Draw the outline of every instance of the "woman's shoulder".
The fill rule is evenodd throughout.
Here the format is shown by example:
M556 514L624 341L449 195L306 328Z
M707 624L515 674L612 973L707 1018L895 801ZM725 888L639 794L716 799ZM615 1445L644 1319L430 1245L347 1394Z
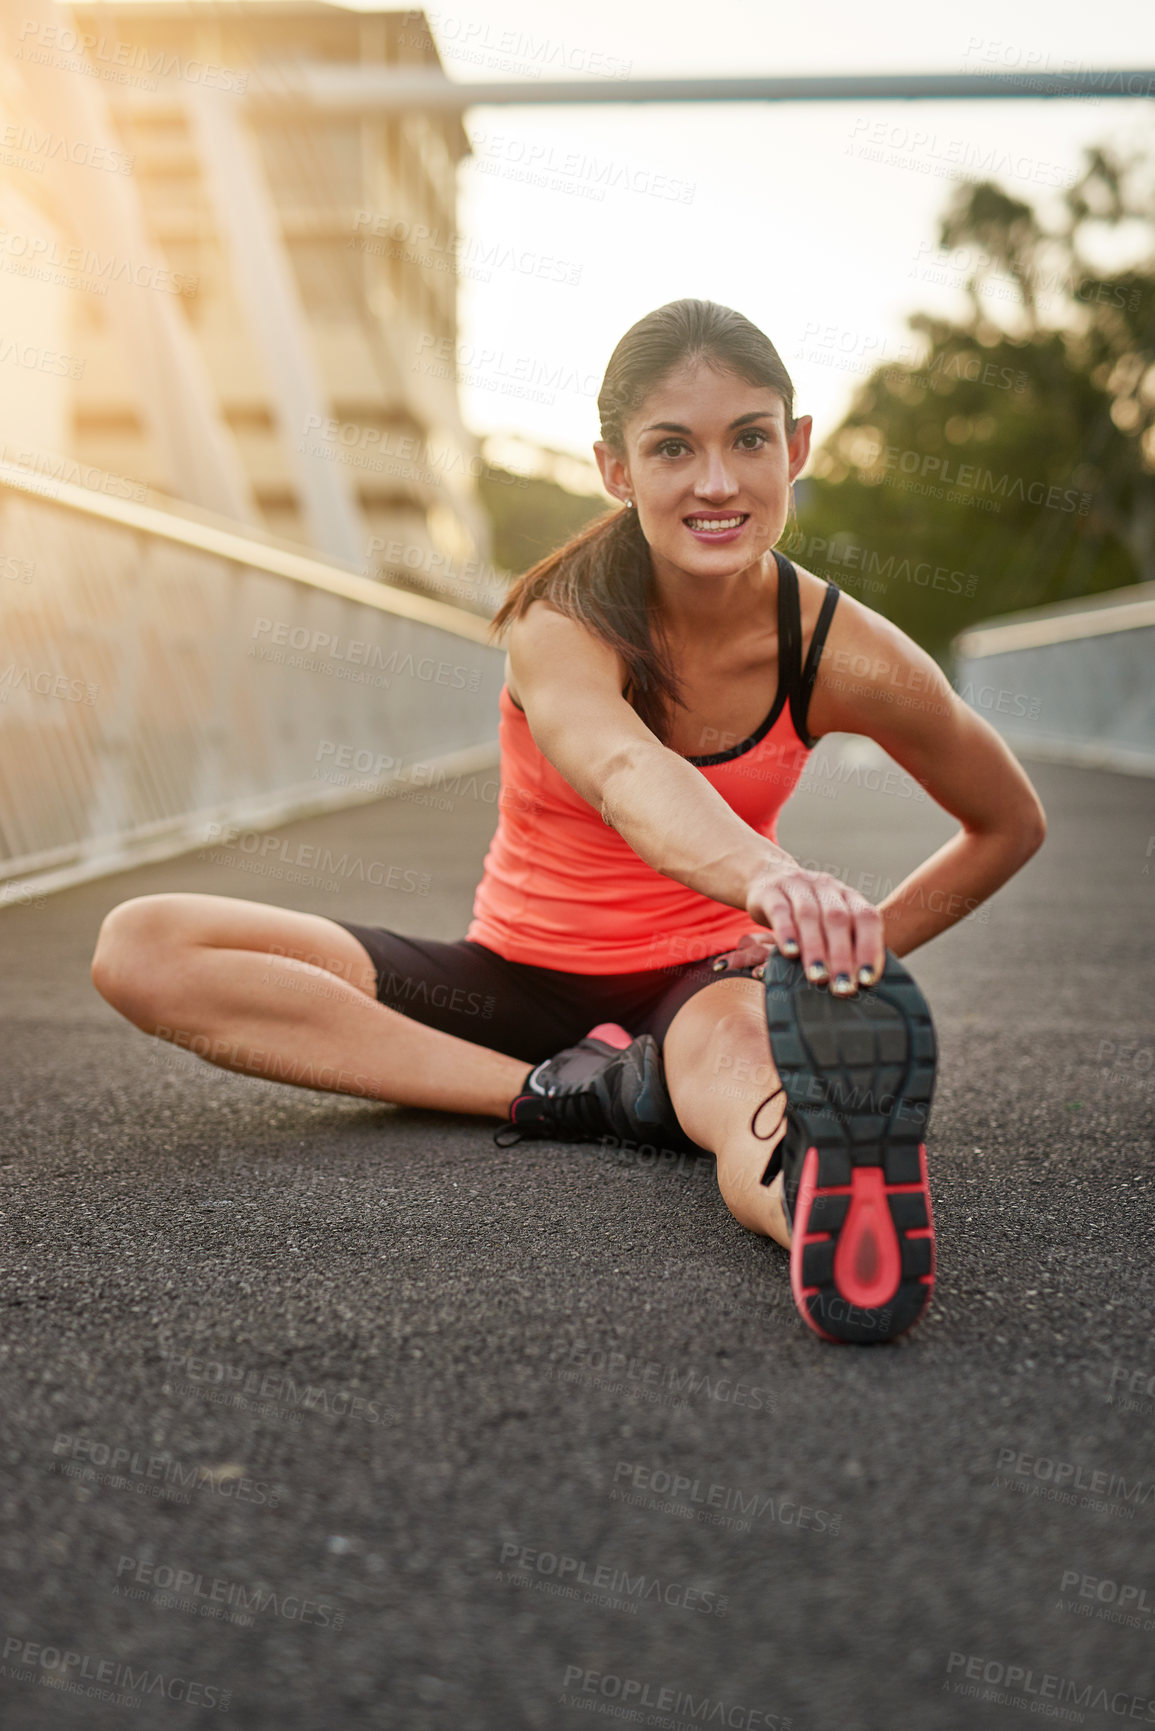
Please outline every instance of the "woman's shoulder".
M579 672L610 683L620 693L626 678L626 666L620 654L588 625L556 605L546 597L536 597L509 627L504 680L515 705L525 708L517 668L529 669L534 684L540 684L542 677L562 683L573 679Z

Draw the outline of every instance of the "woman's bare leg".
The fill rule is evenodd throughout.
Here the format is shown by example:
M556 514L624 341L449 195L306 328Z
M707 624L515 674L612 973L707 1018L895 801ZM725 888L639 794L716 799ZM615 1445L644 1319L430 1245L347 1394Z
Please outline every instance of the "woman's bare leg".
M693 1139L716 1155L719 1191L738 1222L788 1248L792 1239L782 1199L782 1173L767 1187L760 1183L771 1154L785 1133L784 1096L770 1100L756 1120L757 1137L750 1128L755 1109L778 1089L781 1083L772 1058L761 982L749 979L718 980L689 999L674 1017L662 1046L668 1090L680 1124Z
M184 1046L218 1067L296 1085L422 1107L505 1118L530 1064L421 1024L377 1002L375 970L363 946L342 927L324 917L213 894L171 893L138 897L117 905L103 921L92 964L92 980L103 997L142 1031Z

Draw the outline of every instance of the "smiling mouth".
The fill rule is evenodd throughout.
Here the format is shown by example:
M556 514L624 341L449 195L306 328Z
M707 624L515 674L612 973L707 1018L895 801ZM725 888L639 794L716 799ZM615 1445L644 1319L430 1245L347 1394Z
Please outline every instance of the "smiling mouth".
M683 519L686 526L696 533L715 533L733 530L741 526L748 518L749 513L738 513L722 517L713 517L693 516Z

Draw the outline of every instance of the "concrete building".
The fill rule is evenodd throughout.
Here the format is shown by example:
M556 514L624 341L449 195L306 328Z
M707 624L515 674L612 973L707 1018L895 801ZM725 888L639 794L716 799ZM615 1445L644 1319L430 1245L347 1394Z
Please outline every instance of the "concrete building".
M278 69L321 63L440 66L425 17L419 12L356 12L307 0L168 1L75 8L70 17L104 98L150 242L169 269L167 283L195 340L216 406L232 437L262 528L385 578L446 593L446 572L485 569L491 541L477 497L480 445L461 423L453 358L456 346L456 165L469 146L456 113L350 114L277 99ZM179 479L165 471L120 342L96 293L77 293L71 347L86 358L82 377L73 385L70 452L77 460L181 496Z

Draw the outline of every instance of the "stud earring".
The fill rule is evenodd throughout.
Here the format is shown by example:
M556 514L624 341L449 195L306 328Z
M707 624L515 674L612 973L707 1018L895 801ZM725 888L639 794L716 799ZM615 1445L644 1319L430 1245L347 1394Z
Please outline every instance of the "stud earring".
M633 499L627 499L625 502L626 508L633 508L634 504Z

